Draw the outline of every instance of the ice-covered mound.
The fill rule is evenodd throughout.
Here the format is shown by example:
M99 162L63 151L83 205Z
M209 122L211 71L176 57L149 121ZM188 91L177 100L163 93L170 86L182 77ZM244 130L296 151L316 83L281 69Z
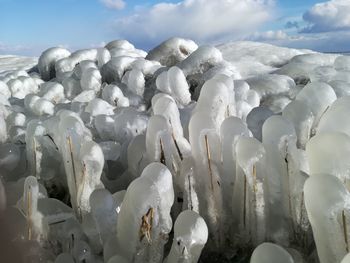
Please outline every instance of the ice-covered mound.
M222 52L224 59L232 63L238 69L240 73L244 78L252 76L259 74L268 73L288 63L290 59L297 55L312 53L312 51L308 50L300 50L281 47L276 46L269 44L256 42L246 41L240 41L236 42L232 42L223 44L216 46Z
M79 50L71 52L63 48L51 48L43 52L35 68L36 60L10 57L0 67L0 139L0 222L11 224L14 229L4 241L25 248L22 256L29 262L85 263L142 262L148 263L175 262L271 262L348 262L350 247L349 163L350 145L350 127L348 119L350 112L350 57L282 48L264 44L248 42L231 43L217 47L207 45L199 46L191 40L171 38L147 53L125 40L114 40L104 47Z
M29 57L16 56L0 55L0 76L5 75L5 74L15 70L27 70L36 65L37 61L37 58Z

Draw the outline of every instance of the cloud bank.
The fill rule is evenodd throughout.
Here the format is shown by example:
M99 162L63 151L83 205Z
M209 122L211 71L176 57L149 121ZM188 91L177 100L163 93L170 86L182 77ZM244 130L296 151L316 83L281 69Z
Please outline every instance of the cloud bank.
M272 18L274 1L268 0L184 0L178 3L160 3L145 9L135 11L133 15L119 19L115 22L115 29L119 33L120 37L128 39L137 44L146 45L151 45L156 44L172 36L176 36L194 39L195 41L208 43L214 41L219 41L223 39L234 39L250 32L255 31L265 22Z
M309 25L302 30L303 33L315 33L336 31L345 30L350 30L350 0L332 0L327 2L315 4L311 9L304 13L303 18Z

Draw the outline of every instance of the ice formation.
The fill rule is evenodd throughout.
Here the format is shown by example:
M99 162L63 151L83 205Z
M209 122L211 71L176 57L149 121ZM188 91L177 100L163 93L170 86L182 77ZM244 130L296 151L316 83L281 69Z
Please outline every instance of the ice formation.
M250 262L253 263L294 263L294 261L291 255L285 250L281 247L277 245L270 243L263 243L256 248L253 253Z
M93 48L71 52L63 48L54 47L43 52L39 59L0 57L0 220L12 230L8 240L15 246L23 247L24 262L88 263L141 262L157 263L190 262L309 262L349 262L349 195L350 185L348 157L350 153L350 126L347 120L350 113L350 58L334 54L323 54L305 50L296 50L249 42L230 43L218 46L199 46L191 40L172 37L148 52L138 49L126 40L115 40L100 48ZM14 70L13 62L18 63L18 70Z

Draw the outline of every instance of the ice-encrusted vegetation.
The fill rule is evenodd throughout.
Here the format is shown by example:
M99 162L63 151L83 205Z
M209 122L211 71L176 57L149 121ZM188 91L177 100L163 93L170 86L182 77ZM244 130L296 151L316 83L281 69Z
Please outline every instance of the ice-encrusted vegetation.
M217 46L199 46L191 40L171 38L148 52L137 49L126 40L114 40L102 48L71 51L61 48L51 48L43 52L38 61L25 58L15 71L17 60L11 57L0 65L0 218L3 226L13 229L6 238L26 262L84 263L147 262L151 263L204 262L300 263L304 262L337 263L349 261L350 241L349 169L350 139L350 57L283 48L245 41Z

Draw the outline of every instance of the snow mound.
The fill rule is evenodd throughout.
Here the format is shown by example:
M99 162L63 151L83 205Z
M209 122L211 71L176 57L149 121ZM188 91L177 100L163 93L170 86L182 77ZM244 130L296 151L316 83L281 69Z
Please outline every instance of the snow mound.
M264 43L255 42L247 41L239 41L237 42L232 42L218 45L217 47L222 53L224 59L230 62L237 67L241 74L244 78L249 76L266 73L270 72L286 64L295 56L314 52L310 50L300 50L281 47L276 46Z

